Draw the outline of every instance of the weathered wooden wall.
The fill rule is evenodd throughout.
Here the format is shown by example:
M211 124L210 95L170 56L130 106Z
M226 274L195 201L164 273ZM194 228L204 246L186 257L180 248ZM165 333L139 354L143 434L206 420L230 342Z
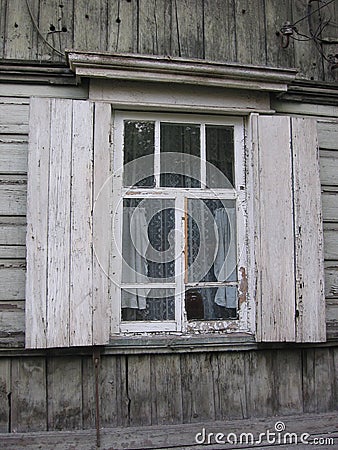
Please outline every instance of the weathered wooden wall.
M323 212L324 242L325 274L325 285L327 312L327 331L337 337L338 335L338 178L338 122L326 122L324 121L319 123L319 135L321 175Z
M140 426L214 421L329 411L336 410L338 399L335 387L338 380L338 347L334 348L225 352L149 355L103 355L99 369L100 411L101 427ZM49 430L66 430L95 428L95 380L92 356L31 356L0 357L0 432L23 432Z
M29 96L40 95L74 98L87 98L86 88L13 85L0 84L0 111L2 119L0 126L0 286L0 347L24 347L25 280L25 239L26 187ZM329 339L338 338L338 182L337 178L338 168L338 138L337 134L338 120L321 117L318 122L320 153L324 231L325 281L327 316L327 330Z
M274 66L299 68L303 77L315 80L334 80L338 71L331 72L330 65L317 49L312 41L292 41L287 49L281 49L280 36L276 35L285 21L296 22L299 32L309 36L309 19L298 21L307 15L308 0L93 0L0 0L0 31L1 37L0 58L7 59L59 62L64 62L62 54L66 48L90 51L127 52L176 56ZM335 1L310 17L315 31L320 21L332 20L322 32L324 37L338 38L338 2ZM322 52L327 57L338 53L337 44L322 44ZM318 6L315 1L312 5L312 11Z

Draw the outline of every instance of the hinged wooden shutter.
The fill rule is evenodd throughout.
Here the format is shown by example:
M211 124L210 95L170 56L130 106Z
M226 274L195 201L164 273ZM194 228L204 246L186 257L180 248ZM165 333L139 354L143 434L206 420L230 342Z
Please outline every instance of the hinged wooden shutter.
M109 138L111 113L109 105L95 104L88 101L78 101L58 99L31 99L28 172L27 253L26 313L26 348L81 346L107 343L109 339L110 315L108 279L95 255L95 245L100 246L100 242L96 242L99 235L107 250L100 253L101 259L109 259L110 217L109 198L105 206L101 196L99 203L102 209L93 216L94 203L103 184L110 177L110 161Z
M252 115L251 120L252 144L250 159L250 166L252 189L250 195L252 206L251 211L254 216L251 220L254 239L254 258L255 294L257 309L257 341L317 342L325 341L325 303L323 285L324 272L323 267L321 205L319 174L318 151L315 120L275 116L264 116Z

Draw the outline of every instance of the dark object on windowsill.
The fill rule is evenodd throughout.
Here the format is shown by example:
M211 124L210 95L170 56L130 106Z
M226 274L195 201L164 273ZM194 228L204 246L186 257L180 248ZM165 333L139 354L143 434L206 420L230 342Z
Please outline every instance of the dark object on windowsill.
M198 292L193 290L189 290L186 294L185 301L185 306L187 314L187 320L200 320L204 319L204 309L203 300L201 294Z

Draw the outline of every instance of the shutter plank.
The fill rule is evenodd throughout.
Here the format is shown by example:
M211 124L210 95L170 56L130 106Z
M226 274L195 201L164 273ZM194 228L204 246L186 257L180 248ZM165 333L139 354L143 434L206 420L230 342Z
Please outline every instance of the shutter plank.
M260 264L258 276L260 287L259 310L257 340L268 341L295 341L295 298L294 265L293 213L292 194L292 170L290 140L290 123L287 117L264 116L258 118L258 132L259 146L258 150L259 172L259 179L255 182L254 190L258 189L259 195L259 210L254 213L259 214L260 220L259 240L260 244Z
M93 108L92 103L84 101L73 102L72 162L71 189L71 237L70 260L70 302L69 306L70 316L70 346L92 345L92 201L93 137Z
M26 309L26 348L32 348L46 347L46 307L47 287L46 283L47 269L47 226L48 214L49 172L50 118L50 100L33 98L31 102L28 165L29 176L27 190L27 233L26 237L27 253Z
M72 101L68 100L52 100L50 168L49 192L48 235L48 279L47 324L47 347L60 347L69 346L69 296L70 250L70 188L71 166L72 122Z
M294 187L296 258L296 304L297 310L296 331L296 341L301 342L322 342L326 340L325 315L324 277L323 258L323 239L321 205L321 190L319 174L319 161L316 126L316 119L292 118L292 140L294 164Z
M101 103L96 103L95 107L94 150L94 198L93 221L93 308L93 345L102 345L108 343L109 339L111 315L111 303L109 295L109 268L110 256L111 226L110 208L112 188L111 167L111 156L109 138L111 122L111 108L109 104Z

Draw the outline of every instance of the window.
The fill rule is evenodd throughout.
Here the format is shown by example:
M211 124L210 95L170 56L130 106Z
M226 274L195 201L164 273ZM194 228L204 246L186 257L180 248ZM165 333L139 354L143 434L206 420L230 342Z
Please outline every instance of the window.
M245 255L243 243L244 217L243 212L245 195L244 176L244 141L243 120L239 118L216 117L170 114L151 114L116 112L114 119L114 161L115 173L113 177L113 211L114 217L111 277L117 287L114 303L119 315L121 332L158 331L221 330L229 327L238 328L242 315L238 306L238 270L244 263Z
M260 68L262 79L255 69L222 65L215 71L214 65L202 64L208 76L191 62L162 60L160 71L157 58L143 61L140 67L119 56L119 64L125 64L132 78L125 82L125 72L108 64L106 76L124 78L120 83L91 84L91 100L31 99L29 133L27 219L26 348L42 348L114 344L132 346L136 339L123 336L157 334L175 333L177 339L189 334L189 345L197 345L194 334L207 333L211 343L219 332L227 346L227 332L246 331L260 342L325 342L325 302L323 285L322 222L316 120L272 114L265 90L272 91L282 89L288 73ZM168 111L168 113L123 112L127 110ZM235 86L248 90L249 95L237 91ZM252 83L258 76L259 82L254 90ZM228 79L229 69L237 79ZM96 54L89 67L98 63ZM101 62L95 70L101 75ZM159 345L155 335L152 343Z

